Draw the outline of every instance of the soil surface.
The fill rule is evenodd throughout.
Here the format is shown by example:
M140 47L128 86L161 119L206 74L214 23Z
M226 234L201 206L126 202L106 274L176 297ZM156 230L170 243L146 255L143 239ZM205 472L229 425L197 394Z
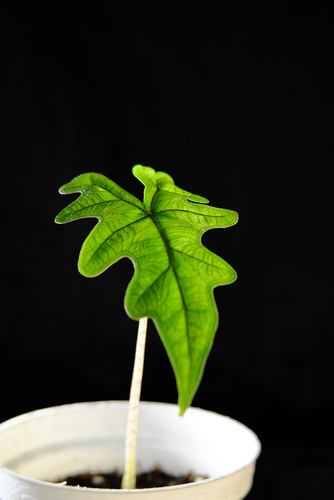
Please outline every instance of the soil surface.
M61 483L65 482L70 486L77 486L95 488L101 488L120 489L121 485L122 475L117 472L102 474L93 474L87 473L68 477L56 482ZM170 486L194 482L195 478L192 474L176 477L163 472L157 468L155 470L145 473L139 474L137 477L137 489Z

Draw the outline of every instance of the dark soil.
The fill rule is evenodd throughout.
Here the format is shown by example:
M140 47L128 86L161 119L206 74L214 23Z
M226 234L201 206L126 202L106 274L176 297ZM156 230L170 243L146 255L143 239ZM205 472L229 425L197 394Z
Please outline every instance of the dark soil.
M70 486L77 486L95 488L101 488L120 489L122 476L117 471L112 473L102 474L93 474L87 473L68 477L58 481L59 483L66 482ZM137 476L137 489L170 486L194 482L195 478L192 474L176 477L165 473L157 468L151 472L143 473Z

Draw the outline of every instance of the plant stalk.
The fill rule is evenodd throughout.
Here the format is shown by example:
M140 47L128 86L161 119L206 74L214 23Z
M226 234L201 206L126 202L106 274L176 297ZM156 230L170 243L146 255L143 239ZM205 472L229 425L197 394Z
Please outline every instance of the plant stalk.
M139 321L138 331L133 372L130 393L129 408L126 432L125 451L125 459L124 470L121 487L123 489L136 489L136 454L137 436L138 414L141 390L143 371L146 337L148 317L142 317Z

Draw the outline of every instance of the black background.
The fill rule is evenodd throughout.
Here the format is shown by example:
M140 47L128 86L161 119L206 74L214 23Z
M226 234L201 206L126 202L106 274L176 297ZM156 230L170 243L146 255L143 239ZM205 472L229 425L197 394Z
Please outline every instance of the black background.
M81 173L91 171L101 172L141 199L143 186L132 176L131 169L137 162L170 173L179 187L209 198L211 205L239 211L240 221L233 229L208 231L203 238L204 244L227 260L238 271L238 282L214 291L221 317L216 339L194 405L232 416L250 426L261 438L263 449L250 499L282 500L334 499L333 413L334 399L332 277L332 182L334 123L333 114L333 30L327 2L307 8L284 2L188 2L163 1L150 5L139 2L93 2L89 5L71 0L64 6L56 2L3 2L0 21L1 65L1 129L0 146L1 178L1 389L0 421L36 408L80 401L128 398L137 325L126 316L123 305L124 293L134 270L130 261L123 259L94 281L80 277L76 265L80 246L95 222L90 219L59 227L52 219L72 198L59 196L57 188ZM152 323L149 330L142 399L175 402L177 398L173 372Z

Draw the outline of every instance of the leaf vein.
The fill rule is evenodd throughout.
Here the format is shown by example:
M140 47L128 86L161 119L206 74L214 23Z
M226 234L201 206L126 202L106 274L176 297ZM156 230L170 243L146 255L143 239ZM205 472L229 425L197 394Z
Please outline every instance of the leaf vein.
M178 286L183 306L186 323L186 333L188 344L189 352L189 356L191 356L190 343L189 333L188 314L187 315L188 310L187 306L182 289L176 269L173 261L173 257L171 253L171 248L165 235L162 229L159 224L151 214L150 217L155 225L164 243L169 260L170 264L169 268L170 267L173 271L174 276Z
M156 215L167 212L183 212L201 216L206 217L224 218L228 216L230 214L222 215L216 215L199 213L188 210L178 209L165 209L167 210L162 210L158 212L155 212L154 215Z
M106 243L117 233L128 227L141 221L147 217L146 214L145 216L141 218L131 222L128 224L124 226L123 226L112 233L102 242L92 255L88 262L88 266L92 260L93 260L95 256Z
M153 209L154 201L156 196L159 191L159 190L158 186L152 198L150 205L150 213L154 212L153 211Z
M92 185L96 186L108 192L114 196L118 198L118 200L127 203L136 207L144 213L145 213L145 210L141 207L137 206L136 204L126 200L109 189L103 186L96 183L97 182L92 181Z
M203 260L186 253L182 251L171 247L171 251L172 250L176 252L180 253L186 256L187 257L194 259L207 265L218 269L222 269L220 267Z
M117 200L107 200L100 202L91 204L86 206L82 206L81 208L70 213L69 215L74 216L75 214L79 214L84 210L88 209L92 207L99 206L105 203L120 202L124 200L119 199ZM99 216L95 215L97 216L93 216L95 219L95 217L99 218Z
M137 303L145 295L163 276L163 275L167 273L171 266L169 265L155 280L151 283L143 293L142 296L137 299Z

